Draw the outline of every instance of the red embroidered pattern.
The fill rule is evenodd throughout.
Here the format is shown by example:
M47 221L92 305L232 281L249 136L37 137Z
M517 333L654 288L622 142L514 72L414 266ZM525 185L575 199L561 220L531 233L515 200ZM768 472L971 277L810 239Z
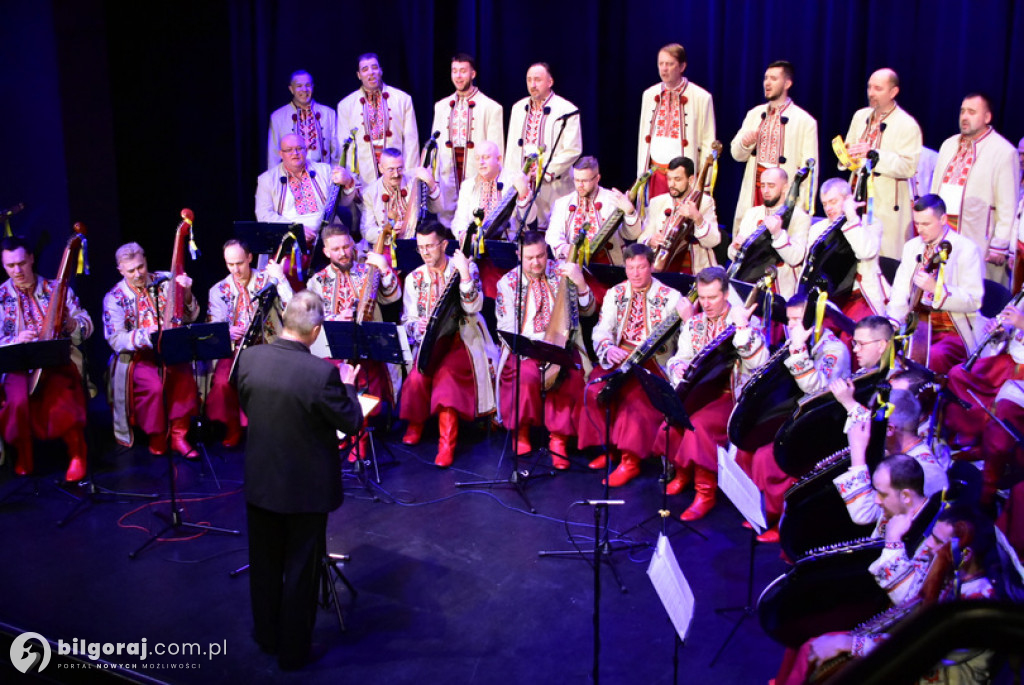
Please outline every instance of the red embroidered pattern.
M318 120L311 107L306 109L298 109L298 120L296 123L296 131L304 140L309 151L317 150L320 143L320 129Z
M317 211L317 205L312 180L304 169L299 177L289 175L288 184L295 201L296 212L299 214L309 214Z
M869 116L868 125L862 133L859 141L869 143L872 149L877 149L882 134L881 125L888 116L895 110L895 105L891 110L885 114L879 117L875 111Z
M682 138L681 131L684 125L685 116L684 105L689 101L683 94L689 82L684 79L680 85L670 90L663 85L661 95L656 106L654 135L659 137Z
M500 194L497 189L496 179L486 180L481 178L478 182L480 184L480 207L484 210L485 216L489 216L499 203L500 198Z
M770 105L766 111L766 115L762 120L758 128L757 151L757 163L777 165L783 153L784 141L784 127L782 123L782 113L789 105L791 101L787 101L783 106L774 109Z
M956 154L947 166L943 176L943 183L963 186L966 184L969 173L976 159L976 151L975 142L961 135Z
M45 317L45 315L36 301L32 291L26 291L19 288L15 288L19 301L22 314L23 326L23 330L31 330L38 333L42 328Z
M538 278L529 278L529 293L528 297L536 303L536 310L533 322L533 328L535 333L543 333L547 328L550 322L551 314L551 297L546 283L547 279L545 275Z
M706 314L702 312L694 318L691 328L691 343L694 354L699 354L702 349L728 327L727 320L728 309L724 314L714 319L709 319Z
M470 137L471 114L469 104L472 97L476 94L477 90L475 88L464 97L456 97L452 102L452 110L449 125L449 135L453 145L457 147L465 147Z
M384 139L388 121L388 114L380 90L369 94L368 99L364 97L364 126L373 141Z
M593 239L594 235L600 228L601 221L598 209L591 198L581 198L579 205L570 205L570 220L567 224L567 240L572 241L583 226L589 222L590 228L587 232L587 239Z
M621 340L635 345L642 343L647 338L647 290L641 291L635 290L631 297L626 316L626 321L622 330Z

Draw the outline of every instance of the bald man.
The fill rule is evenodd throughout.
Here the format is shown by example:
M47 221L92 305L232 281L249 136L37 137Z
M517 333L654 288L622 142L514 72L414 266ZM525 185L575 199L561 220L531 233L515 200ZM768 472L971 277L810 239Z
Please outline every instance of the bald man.
M878 160L874 167L874 215L884 228L880 255L898 260L901 256L904 243L913 235L911 226L913 199L910 182L916 172L922 145L922 133L917 121L895 102L900 89L898 75L891 69L885 68L874 72L869 78L867 90L869 106L854 113L845 141L848 151L854 162L862 162L872 152L877 153Z

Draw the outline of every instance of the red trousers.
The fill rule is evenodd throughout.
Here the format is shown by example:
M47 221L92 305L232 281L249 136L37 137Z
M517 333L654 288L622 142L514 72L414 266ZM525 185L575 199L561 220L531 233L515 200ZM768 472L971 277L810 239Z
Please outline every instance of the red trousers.
M453 408L462 420L471 421L477 417L476 382L469 351L465 346L460 334L456 332L452 339L449 349L440 362L433 376L425 376L415 366L411 366L409 373L402 386L400 414L401 419L416 423L424 423L429 417L438 413L443 408Z
M232 362L232 358L218 359L211 380L211 384L206 403L207 416L212 420L218 421L230 426L236 424L243 426L247 425L247 420L240 407L237 389L229 379Z
M36 392L29 395L29 374L24 372L14 372L4 375L2 388L3 396L0 408L0 431L5 441L16 446L19 451L19 458L31 458L32 439L47 440L62 438L72 431L82 432L86 424L85 397L80 374L72 363L59 367L52 367L43 371Z
M639 382L631 374L613 399L611 410L610 444L605 447L632 454L640 458L651 456L663 417L651 404ZM579 448L605 444L606 408L598 402L597 395L605 384L592 382L585 389L585 400L579 421Z
M153 353L148 351L139 354L133 364L129 385L129 396L131 400L129 410L129 423L139 428L148 435L167 433L168 422L198 415L197 388L191 364L185 363L164 367L162 373Z
M687 469L694 465L718 473L718 446L724 447L728 442L727 424L734 405L731 391L726 391L722 395L689 416L694 429L682 431L673 427L669 432L669 444L665 452L677 466Z
M973 392L987 407L991 407L997 393L1006 381L1024 379L1024 365L1017 365L1009 354L1001 354L979 359L968 373L961 364L955 367L949 372L949 388L959 398L971 404L971 409L965 410L955 402L947 405L945 419L946 426L967 439L974 438L981 434L990 418L967 391Z
M519 414L521 425L544 425L550 432L565 436L578 434L580 415L579 400L583 394L584 380L581 370L573 368L566 370L565 376L555 388L547 393L545 401L541 400L541 378L539 362L532 359L522 358L520 371ZM510 355L503 368L500 380L500 399L502 424L509 430L515 430L516 368L516 358Z

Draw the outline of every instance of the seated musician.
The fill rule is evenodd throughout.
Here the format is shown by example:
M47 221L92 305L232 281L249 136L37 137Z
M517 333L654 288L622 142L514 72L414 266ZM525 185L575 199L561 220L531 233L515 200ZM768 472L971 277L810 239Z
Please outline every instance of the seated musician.
M501 152L493 141L484 141L475 146L475 151L478 161L478 173L475 177L465 179L459 190L456 210L451 227L452 232L461 245L470 225L474 220L474 213L481 209L485 217L499 208L502 197L513 187L518 191L516 206L519 211L524 211L529 203L529 186L525 175L516 169L503 167ZM514 214L513 218L501 229L501 233L494 239L512 239L518 224ZM525 223L531 223L535 218L535 208L531 207Z
M855 321L872 314L885 315L885 304L889 298L890 285L882 273L878 257L881 244L882 228L877 219L868 224L867 216L859 216L857 212L859 205L855 200L848 181L841 178L832 178L823 183L820 190L821 203L827 218L811 225L808 246L812 245L826 228L843 216L846 220L842 227L843 233L858 261L856 279L850 299L842 307L844 314Z
M693 221L693 231L685 246L681 245L675 256L666 266L665 271L695 274L707 267L718 265L713 249L721 242L714 199L707 193L703 193L699 209L691 196L695 185L693 160L683 157L676 157L670 161L666 174L668 192L651 198L639 241L656 251L664 245L667 230L686 221Z
M908 241L904 247L900 265L894 280L886 314L899 325L904 322L912 311L918 315L917 331L908 356L939 374L948 374L952 368L967 359L968 349L974 349L981 332L977 329L984 319L979 312L982 302L984 265L980 251L972 241L956 233L947 225L943 201L936 195L925 195L914 204L913 219L918 235ZM948 241L951 246L946 262L933 275L925 269L940 250L943 241Z
M887 456L870 475L866 465L868 443L870 439L870 418L857 416L852 422L848 431L850 449L851 467L833 481L853 521L862 524L877 522L871 538L884 538L886 543L881 555L869 568L880 588L884 590L895 605L917 594L923 580L921 570L927 568L927 526L914 541L914 549L907 549L905 536L919 515L930 517L934 514L925 510L930 498L924 494L925 471L915 458L905 455ZM922 519L917 527L928 522Z
M789 354L784 363L803 395L815 394L827 388L830 381L836 378L844 378L850 375L850 356L848 348L827 328L823 328L820 338L809 349L808 344L814 328L805 329L803 325L805 309L808 303L805 295L798 294L789 299L786 309L789 338ZM770 442L753 452L737 450L736 460L765 495L765 512L769 529L757 537L760 542L777 542L779 538L778 522L782 514L786 492L796 480L780 469L774 457L774 443Z
M312 245L316 238L324 208L332 183L344 187L338 196L338 206L348 206L352 204L356 189L355 179L347 169L318 162L308 162L306 144L303 138L296 134L288 134L281 138L280 147L281 163L262 173L258 178L255 199L255 213L258 221L273 223L302 223L305 227L307 244Z
M905 618L934 603L967 600L996 599L999 595L998 588L1004 575L997 552L998 543L992 523L975 509L961 504L956 504L941 512L925 543L932 559L919 592L880 616L851 631L827 633L806 642L793 657L786 659L775 681L780 685L799 685L806 682L809 677L830 666L829 661L844 654L859 657L865 656L887 639L891 633ZM992 650L957 650L918 682L923 683L988 683L993 673ZM953 549L955 543L959 561L954 563Z
M882 316L871 315L861 319L856 323L851 345L858 374L879 368L895 332L892 321Z
M496 310L498 330L516 333L532 340L547 340L546 335L557 327L567 325L566 320L556 308L560 304L558 294L565 278L576 286L580 316L592 313L595 307L593 295L584 280L581 269L574 262L549 261L544 233L530 230L523 238L522 281L517 287L518 268L508 272L499 280ZM524 356L519 359L518 431L516 437L516 453L520 455L531 452L530 429L534 426L545 426L550 433L549 448L554 468L561 470L569 468L566 439L578 433L580 417L579 403L582 399L585 377L589 371L588 361L578 329L574 332L575 356L584 369L562 368L561 379L542 399L542 362ZM501 422L509 430L515 429L517 364L508 347L503 345L498 375L499 381L498 392Z
M31 374L27 372L10 372L3 374L0 410L0 432L5 443L13 446L16 452L15 472L21 476L33 473L33 439L45 440L62 439L68 448L69 464L65 477L70 482L81 480L86 474L87 447L84 432L86 421L86 402L82 379L82 355L76 347L92 334L94 324L69 286L66 291L64 320L56 322L55 337L71 338L71 364L44 369L34 393L30 387ZM3 316L0 345L5 346L36 341L44 330L51 299L60 286L56 280L39 277L34 270L34 257L23 239L9 235L0 242L3 264L9 279L0 286L0 306Z
M994 421L978 402L991 409L995 417L1019 434L1024 434L1024 330L1024 307L1010 302L990 325L986 340L1004 340L1007 344L1003 352L980 358L969 369L963 364L953 367L949 377L949 388L955 396L967 402L971 406L967 411L954 402L946 406L946 427L955 435L956 443L966 450L956 458L974 461L984 459L981 499L983 505L990 506L994 503L999 481L1013 460L1019 446L1014 435ZM986 346L986 351L991 353L999 348Z
M459 319L458 329L449 340L440 342L446 347L436 358L431 376L421 373L415 364L411 367L402 389L400 417L409 423L402 441L409 446L420 443L426 420L433 415L438 415L439 441L435 464L443 468L451 465L458 434L458 420L470 421L494 412L494 345L481 314L483 296L478 269L458 249L451 258L446 256L445 228L437 221L427 221L416 228L417 247L424 263L406 276L402 318L411 346L416 347L421 343L428 323L434 315L449 282L457 278L457 305L452 314Z
M788 175L781 167L767 169L762 173L760 182L763 204L752 207L745 212L728 251L729 258L734 260L745 241L763 225L771 235L771 244L782 260L778 263L777 292L787 299L795 293L807 251L810 218L802 208L795 207L788 226L783 226L782 218L775 213L784 205L789 187Z
M572 243L584 225L589 225L586 238L592 241L607 219L618 209L622 211L625 215L619 228L609 237L600 251L591 255L590 260L596 263L623 265L622 253L623 239L634 240L639 236L640 230L636 209L625 194L615 189L604 188L599 185L601 177L597 158L584 155L573 164L573 177L575 191L555 200L552 206L550 222L546 231L546 241L557 259L567 259Z
M263 270L251 268L252 256L247 246L238 240L233 239L226 242L223 249L223 255L229 275L209 289L207 322L228 322L233 348L237 349L250 324L255 310L259 305L258 294L266 287L276 288L277 295L270 314L256 338L257 343L269 342L276 338L280 329L281 313L294 294L283 272L281 265L271 260ZM240 409L237 391L230 378L232 357L216 361L210 381L210 387L207 399L207 414L210 419L225 424L226 430L222 444L226 447L236 447L242 439L242 428L245 418Z
M738 395L752 372L768 360L769 352L759 328L758 318L751 316L756 304L745 309L741 306L732 306L729 301L729 280L723 267L707 267L698 274L696 283L698 302L701 311L686 320L680 332L678 350L668 363L669 378L674 385L678 385L696 356L731 325L737 329L731 341L723 344L732 344L740 354L727 385L716 399L691 414L692 431L670 430L667 452L677 467L676 476L669 485L668 493L680 493L691 480L695 484L696 495L692 503L681 515L682 521L693 521L704 517L716 504L718 465L718 448L728 444L728 420Z
M187 457L198 459L198 455L186 439L192 417L198 415L198 395L193 369L190 363L163 365L153 348L152 334L161 330L173 288L179 287L183 298L184 316L175 326L196 321L200 307L191 290L192 280L186 273L179 274L172 281L170 272L149 272L144 250L136 243L128 243L118 248L115 257L122 280L105 295L103 302L104 335L114 354L111 360L109 393L111 398L114 433L120 445L133 445L132 427L137 427L148 436L149 451L156 455L166 454L169 427L171 448Z
M329 265L311 276L307 283L307 288L320 296L324 303L326 321L358 321L360 307L364 306L373 313L367 321L381 322L382 317L379 305L398 301L402 297L398 278L382 255L375 252L367 253L365 263L357 262L355 243L347 228L328 225L322 229L323 251L330 261ZM366 359L350 361L360 367L356 382L358 389L380 398L382 402L394 403L401 386L401 373L397 366ZM375 302L360 303L371 265L379 271L380 279ZM368 442L364 437L359 452L365 455ZM371 414L380 413L381 404Z
M609 379L637 347L642 345L665 319L673 317L681 294L652 277L653 252L643 244L632 244L623 249L627 280L609 290L602 304L598 323L593 332L593 346L599 362ZM606 407L599 403L598 395L604 384L593 380L588 384L579 430L579 445L580 449L604 444L606 453L590 462L590 469L605 469L608 461L617 452L621 454L621 462L611 475L608 485L615 487L625 485L640 473L640 460L651 455L663 416L653 406L637 380L631 374L613 397L610 410L610 444L605 444ZM675 350L674 336L654 353L643 366L665 378L664 364Z
M440 184L435 181L429 168L421 167L404 172L402 152L394 148L385 148L381 153L379 165L380 177L370 185L362 189L362 201L360 219L362 237L372 246L376 241L385 226L392 225L396 233L395 238L407 239L414 237L420 204L418 196L419 180L426 185L428 211L436 215L443 210L442 190Z

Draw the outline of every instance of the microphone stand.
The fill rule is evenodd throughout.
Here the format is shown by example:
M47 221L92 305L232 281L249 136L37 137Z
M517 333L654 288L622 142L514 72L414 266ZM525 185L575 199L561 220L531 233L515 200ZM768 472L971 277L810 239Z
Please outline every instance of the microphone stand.
M508 485L515 489L531 513L536 513L536 509L526 495L525 488L531 477L553 477L554 473L550 471L534 476L533 472L543 455L543 451L539 451L533 465L529 468L520 470L520 457L517 446L513 446L513 469L508 479L458 483L455 487L469 487L499 485ZM527 217L535 204L549 167L553 158L553 154L546 161L541 173L540 181L534 189L524 211L519 213L516 240L519 257L519 264L516 269L516 285L515 304L522 308L524 304L523 269L523 243ZM514 427L518 437L521 420L519 408L521 393L521 360L517 343L509 352L515 359ZM551 147L552 151L556 149L563 135L569 117L561 119L560 128ZM517 338L522 335L523 316L516 312L516 320L515 331Z

